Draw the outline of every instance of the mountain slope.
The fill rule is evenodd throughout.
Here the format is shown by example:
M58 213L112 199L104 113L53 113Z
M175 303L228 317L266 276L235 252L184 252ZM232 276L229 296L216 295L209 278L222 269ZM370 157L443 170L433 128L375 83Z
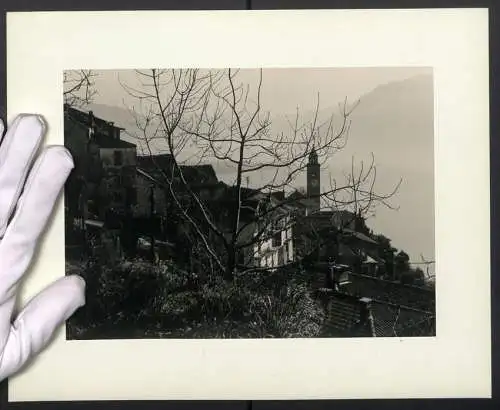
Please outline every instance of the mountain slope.
M381 208L370 222L374 230L382 232L393 239L394 245L408 251L412 260L418 259L421 252L427 258L434 258L434 123L433 82L431 76L419 76L404 81L381 86L362 98L358 107L353 114L351 130L348 146L345 153L367 158L373 152L377 166L377 187L387 193L400 177L404 180L397 194L392 202L400 208L397 212Z

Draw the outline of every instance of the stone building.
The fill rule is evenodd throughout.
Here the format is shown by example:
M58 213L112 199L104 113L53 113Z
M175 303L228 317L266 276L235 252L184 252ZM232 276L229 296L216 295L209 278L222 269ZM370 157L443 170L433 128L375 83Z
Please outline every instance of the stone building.
M119 214L127 214L132 208L136 201L136 145L121 139L122 128L118 127L112 123L94 116L92 111L84 112L66 105L64 119L64 135L65 145L74 157L75 167L68 181L67 188L67 202L68 210L72 216L86 219L90 217L103 220L107 211L113 211Z
M67 246L79 249L85 254L98 252L98 246L106 246L106 253L112 259L121 253L123 241L122 235L125 218L130 217L136 200L136 145L121 139L121 128L110 122L95 116L92 111L85 112L66 105L64 109L64 144L73 156L75 167L65 186L65 213ZM115 252L109 250L111 244Z

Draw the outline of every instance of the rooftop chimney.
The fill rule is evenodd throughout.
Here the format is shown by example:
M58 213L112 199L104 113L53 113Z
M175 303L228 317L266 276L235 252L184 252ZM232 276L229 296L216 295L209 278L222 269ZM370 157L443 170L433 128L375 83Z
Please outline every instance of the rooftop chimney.
M93 113L93 111L89 111L88 118L89 116L89 125L88 123L89 129L89 139L93 137L95 133L95 119Z
M371 311L371 304L372 300L371 299L366 297L363 297L358 300L361 304L361 308L360 317L361 323L365 323L370 320Z
M108 122L108 135L112 138L116 138L116 130L114 126L114 122Z

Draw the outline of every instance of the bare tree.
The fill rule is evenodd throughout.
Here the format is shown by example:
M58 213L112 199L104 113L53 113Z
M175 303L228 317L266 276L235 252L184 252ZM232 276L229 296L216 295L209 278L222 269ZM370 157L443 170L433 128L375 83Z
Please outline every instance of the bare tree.
M75 107L81 107L89 104L96 94L94 79L96 75L92 70L69 70L64 72L63 77L63 95L65 104Z
M137 85L121 84L138 103L130 110L141 133L136 136L155 167L179 212L199 240L211 260L227 280L234 280L235 274L264 269L241 256L252 254L255 247L287 227L303 215L303 205L314 203L315 212L325 208L332 210L350 210L355 215L366 215L378 205L391 206L388 201L397 190L398 184L393 191L385 194L375 192L376 168L373 160L367 167L363 163L357 170L353 162L351 170L340 179L331 177L327 185L304 197L295 193L298 178L306 171L310 161L317 161L318 167L324 167L328 160L346 146L350 125L350 115L357 104L349 105L346 99L338 108L338 112L322 115L319 95L311 117L304 119L298 108L294 118L287 118L287 131L273 129L271 113L265 111L262 104L263 75L260 70L258 82L255 88L238 82L238 70L203 71L198 69L178 70L153 70L137 71ZM185 164L195 165L216 162L234 168L234 181L225 188L223 206L220 197L205 199L185 176ZM168 168L156 161L158 153L169 153L171 160ZM253 181L251 189L247 187L249 179Z

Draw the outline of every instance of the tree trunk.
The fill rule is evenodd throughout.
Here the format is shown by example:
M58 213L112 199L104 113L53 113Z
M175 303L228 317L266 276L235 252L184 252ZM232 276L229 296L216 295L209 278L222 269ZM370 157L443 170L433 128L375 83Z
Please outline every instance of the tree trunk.
M226 264L226 268L224 274L224 280L230 282L234 281L234 273L236 265L236 260L235 253L234 251L230 251L229 253L228 251L228 259Z
M149 200L150 202L150 220L154 220L155 210L155 208L154 187L151 187L150 190ZM151 246L151 259L153 264L156 264L156 252L155 239L154 232L153 232L150 238Z

